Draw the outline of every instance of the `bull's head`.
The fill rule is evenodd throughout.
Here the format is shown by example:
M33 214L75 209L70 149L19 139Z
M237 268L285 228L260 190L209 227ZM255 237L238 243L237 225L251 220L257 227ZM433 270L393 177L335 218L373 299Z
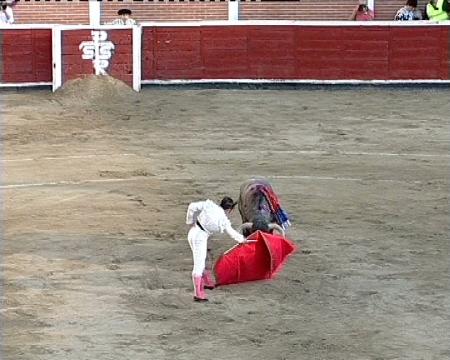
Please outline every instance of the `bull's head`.
M269 233L273 233L274 230L278 231L284 238L285 233L281 226L275 223L269 223L262 215L256 215L252 222L247 222L242 224L239 229L245 237L247 237L254 232L258 230L264 232Z

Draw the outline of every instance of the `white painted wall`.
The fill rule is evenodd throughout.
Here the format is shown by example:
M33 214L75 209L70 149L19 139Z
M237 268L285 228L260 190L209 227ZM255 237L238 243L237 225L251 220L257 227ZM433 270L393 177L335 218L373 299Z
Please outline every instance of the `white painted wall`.
M228 20L231 21L238 21L239 19L239 1L231 1L229 0L228 3Z
M89 0L89 22L91 26L98 26L100 25L101 11L101 1L93 0Z

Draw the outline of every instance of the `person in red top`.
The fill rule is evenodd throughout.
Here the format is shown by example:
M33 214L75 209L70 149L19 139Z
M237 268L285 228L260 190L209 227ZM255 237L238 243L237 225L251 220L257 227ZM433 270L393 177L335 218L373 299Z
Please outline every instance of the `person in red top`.
M357 21L369 21L374 20L374 14L372 10L370 10L364 0L360 0L358 4L354 9L350 18L350 20Z

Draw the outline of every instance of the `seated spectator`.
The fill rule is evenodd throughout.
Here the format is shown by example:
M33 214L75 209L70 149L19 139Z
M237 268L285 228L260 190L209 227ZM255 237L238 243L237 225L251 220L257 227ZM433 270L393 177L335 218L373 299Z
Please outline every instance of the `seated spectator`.
M136 23L136 21L135 20L131 18L132 12L131 10L127 9L120 9L118 12L119 18L113 21L112 24L117 25L135 25Z
M374 14L372 10L370 10L364 0L360 0L358 4L354 9L350 18L350 20L359 21L370 21L374 19Z
M406 5L398 10L394 18L394 20L399 21L423 20L422 12L418 9L417 8L417 0L407 0Z
M426 9L426 14L429 20L436 21L450 20L449 9L448 0L432 0L427 4Z
M1 3L0 12L0 24L13 24L14 22L14 17L12 8L10 4L2 1Z

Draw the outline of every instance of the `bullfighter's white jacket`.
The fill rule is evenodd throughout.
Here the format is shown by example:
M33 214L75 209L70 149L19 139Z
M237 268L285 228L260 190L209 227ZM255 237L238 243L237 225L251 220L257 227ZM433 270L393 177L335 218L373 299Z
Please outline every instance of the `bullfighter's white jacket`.
M221 207L210 200L205 200L207 201L194 202L189 205L186 217L186 224L190 224L194 225L198 221L203 228L208 234L217 233L222 233L225 231L231 238L240 243L246 241L242 234L233 229L230 221L226 215L222 207Z

